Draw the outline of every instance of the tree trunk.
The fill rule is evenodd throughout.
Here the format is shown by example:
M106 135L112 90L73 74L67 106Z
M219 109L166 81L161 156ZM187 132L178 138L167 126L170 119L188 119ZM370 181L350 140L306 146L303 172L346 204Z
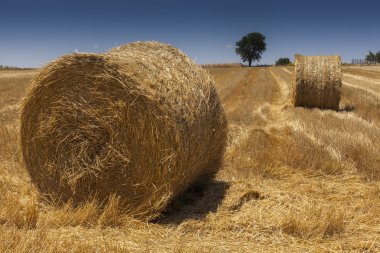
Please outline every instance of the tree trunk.
M248 60L249 66L250 68L252 64L252 59L250 59Z

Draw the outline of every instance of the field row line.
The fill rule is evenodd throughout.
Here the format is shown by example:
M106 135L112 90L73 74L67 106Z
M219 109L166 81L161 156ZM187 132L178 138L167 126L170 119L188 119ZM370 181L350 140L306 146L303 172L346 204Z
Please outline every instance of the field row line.
M380 86L380 81L377 79L369 78L357 75L347 74L349 73L344 73L343 76L346 77L352 78L357 80L370 82L374 84L379 84Z
M288 82L281 78L271 70L269 70L269 71L271 75L279 86L281 91L282 97L282 101L281 99L280 103L285 104L289 101L290 97L290 90Z
M342 81L343 85L354 88L359 89L368 93L369 93L379 99L380 99L380 94L370 89L367 89L357 85L350 83L346 81Z

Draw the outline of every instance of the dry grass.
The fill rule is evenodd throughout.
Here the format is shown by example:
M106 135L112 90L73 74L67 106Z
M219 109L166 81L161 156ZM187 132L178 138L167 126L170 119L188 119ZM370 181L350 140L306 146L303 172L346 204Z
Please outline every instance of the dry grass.
M106 209L99 208L97 202L90 202L78 207L67 205L59 209L40 202L20 159L19 134L19 102L1 106L6 116L1 116L0 147L0 191L1 195L0 232L1 236L0 251L5 252L95 252L308 252L380 252L380 164L379 155L380 121L378 92L376 84L364 80L356 81L344 76L343 81L341 105L339 111L297 108L289 106L291 79L291 68L250 68L208 69L214 76L225 107L230 129L224 166L213 182L193 188L174 203L162 218L150 223L133 220L119 210L118 198L111 199ZM1 101L24 96L25 81L14 76L7 95L0 94ZM344 82L353 82L354 87L345 85Z

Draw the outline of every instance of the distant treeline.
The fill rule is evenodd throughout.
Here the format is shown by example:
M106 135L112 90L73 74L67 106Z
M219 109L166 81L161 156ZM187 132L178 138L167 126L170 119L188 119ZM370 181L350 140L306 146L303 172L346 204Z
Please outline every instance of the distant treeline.
M291 65L292 63L289 58L280 58L276 61L275 65L278 66L282 66Z
M365 60L369 63L372 64L376 63L380 63L380 52L379 50L376 54L370 51L369 52L366 56Z
M218 64L203 64L200 66L207 68L222 68L237 67L241 67L244 65L240 63L220 63Z
M35 68L22 68L14 66L8 66L0 65L0 70L30 70Z
M254 65L254 67L271 67L274 65L268 64L258 64ZM245 65L245 67L249 67L247 66Z

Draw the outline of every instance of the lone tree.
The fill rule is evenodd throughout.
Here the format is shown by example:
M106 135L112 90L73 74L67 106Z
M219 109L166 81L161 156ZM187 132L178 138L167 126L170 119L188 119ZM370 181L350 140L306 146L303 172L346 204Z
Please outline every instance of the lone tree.
M250 33L244 36L240 41L236 42L236 53L240 56L244 63L248 61L249 66L251 67L252 63L252 61L257 61L261 59L262 52L263 53L266 49L266 44L265 39L266 39L264 35L260 33L254 32L255 33Z
M289 65L291 64L291 62L289 58L279 58L276 62L276 66Z

